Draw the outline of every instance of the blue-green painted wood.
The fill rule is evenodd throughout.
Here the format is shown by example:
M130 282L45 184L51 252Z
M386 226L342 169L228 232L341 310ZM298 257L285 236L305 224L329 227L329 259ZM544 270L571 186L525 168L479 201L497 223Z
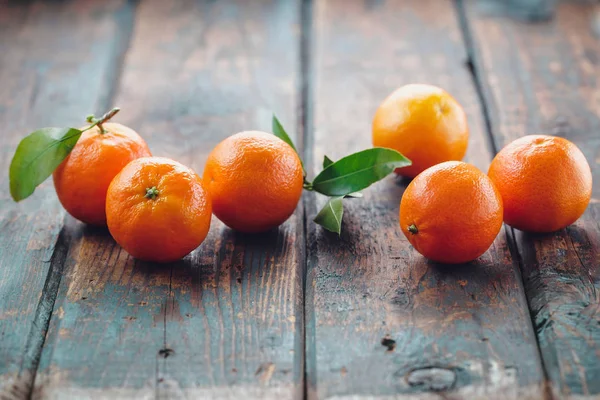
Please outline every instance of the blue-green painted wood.
M123 7L122 1L111 1L101 2L86 1L72 2L4 2L0 3L0 143L0 182L0 323L0 396L16 396L21 399L29 394L57 287L57 281L67 247L65 234L58 239L65 213L59 204L50 180L44 183L33 196L18 204L13 203L8 190L8 165L20 139L36 128L44 126L80 126L89 112L98 112L105 88L103 78L115 68L115 34L119 31L112 28L111 22ZM42 295L43 287L49 289Z
M109 397L207 398L301 398L303 389L302 268L303 264L302 207L277 231L253 236L236 234L214 219L210 235L198 250L181 262L160 266L134 261L112 241L106 231L86 229L70 220L73 236L36 382L36 393L50 398ZM208 153L221 140L237 131L255 129L270 130L271 113L276 112L291 133L295 131L296 115L299 4L282 0L208 2L145 0L138 4L131 39L113 101L123 109L117 119L143 135L155 155L172 157L201 173Z
M595 182L591 202L584 216L574 224L554 234L534 235L514 230L514 236L522 264L522 273L531 313L552 392L556 398L597 398L600 394L600 187L600 113L598 99L600 84L600 38L596 29L600 11L592 2L561 2L554 19L541 23L531 23L483 13L476 3L468 1L466 9L473 40L474 66L484 93L497 150L522 135L543 133L565 137L579 146L590 164Z
M486 398L544 398L543 372L517 265L513 260L502 232L488 252L474 262L458 266L446 266L428 262L411 247L398 226L399 201L408 181L390 177L364 191L364 198L346 200L341 239L313 225L308 225L307 326L307 376L308 398L373 398ZM401 85L417 82L431 83L447 89L465 107L471 128L467 160L485 170L491 158L481 106L466 63L467 54L453 2L436 0L406 1L341 1L316 1L314 7L314 147L313 170L318 168L324 154L336 159L347 153L371 146L371 122L376 108L388 94ZM313 217L319 207L307 207L307 219ZM316 198L316 206L323 205L324 199Z

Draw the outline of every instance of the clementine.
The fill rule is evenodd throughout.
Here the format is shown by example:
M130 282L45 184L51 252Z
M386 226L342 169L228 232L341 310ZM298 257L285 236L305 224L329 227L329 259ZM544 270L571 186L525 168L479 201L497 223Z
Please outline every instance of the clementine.
M592 192L592 175L590 167L584 155L575 144L563 138L541 135L529 135L516 140L509 144L499 152L491 163L488 174L502 195L504 206L504 221L515 228L526 231L537 232L552 232L563 228L575 222L584 212L590 200Z
M145 141L133 130L121 124L108 122L103 124L101 129L98 125L83 133L69 155L57 168L53 173L53 180L57 195L64 208L75 218L89 224L96 225L106 225L105 203L107 190L111 181L122 168L134 159L152 155Z
M301 162L295 151L285 142L272 134L256 131L246 131L231 136L219 143L210 153L205 168L203 178L213 202L213 213L224 223L231 228L243 232L253 233L269 230L279 225L289 218L296 208L303 189L303 171Z
M142 260L158 262L169 262L177 260L188 254L203 242L209 230L211 217L211 204L208 194L200 177L188 167L170 159L158 157L145 157L132 161L117 174L109 186L106 199L106 209L108 228L115 241L131 255Z
M462 160L467 150L469 132L466 115L462 107L452 96L442 89L436 86L421 84L411 84L399 88L386 98L376 111L372 126L372 137L374 146L394 149L400 152L412 161L412 165L397 169L398 174L409 177L414 177L427 168L445 161L456 160Z
M431 167L420 174L408 185L401 200L400 209L400 223L402 231L417 251L431 260L444 263L463 263L476 259L488 249L501 229L503 208L500 193L489 178L474 166L463 162L449 161Z

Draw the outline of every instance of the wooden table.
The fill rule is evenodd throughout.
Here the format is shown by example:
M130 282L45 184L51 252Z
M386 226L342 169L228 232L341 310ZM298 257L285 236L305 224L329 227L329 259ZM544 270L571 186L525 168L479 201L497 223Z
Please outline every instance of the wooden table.
M560 3L554 20L532 23L504 15L484 13L474 1L427 0L189 1L145 0L14 1L0 0L0 157L2 189L0 199L0 399L122 399L126 398L305 399L600 399L600 6L593 2ZM197 251L177 264L155 265L134 260L118 247L105 230L86 227L63 212L49 179L27 200L15 205L9 195L6 169L19 139L38 126L80 126L88 112L102 113L115 104L123 108L117 120L141 132L156 155L173 157L201 172L208 153L222 138L244 129L270 130L270 113L275 112L294 135L312 177L326 154L333 159L371 146L370 123L379 102L396 87L411 82L433 83L447 89L466 107L472 132L467 159L485 171L495 152L516 137L541 132L563 136L581 146L597 180L586 215L569 228L547 235L532 235L505 227L489 251L474 263L452 268L428 262L411 248L398 227L398 204L407 182L391 176L367 190L363 199L347 200L341 239L311 222L325 199L306 192L294 216L276 231L253 236L234 233L215 219L209 237Z

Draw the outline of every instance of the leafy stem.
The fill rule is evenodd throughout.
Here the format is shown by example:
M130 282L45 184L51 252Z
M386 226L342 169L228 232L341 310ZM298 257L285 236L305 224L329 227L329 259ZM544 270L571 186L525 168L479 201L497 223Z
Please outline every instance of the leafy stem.
M96 118L92 113L86 117L86 121L91 124L86 128L81 131L83 132L89 130L96 126L98 126L102 134L108 132L104 129L103 124L109 120L117 114L121 109L116 107L104 114L101 118Z
M395 150L384 148L371 148L348 155L337 161L334 161L324 155L323 169L311 182L306 177L306 172L304 172L303 188L307 190L322 194L331 197L313 221L330 231L340 234L343 214L343 199L347 197L354 198L362 197L361 191L392 173L395 169L411 165L411 161ZM297 152L294 144L277 118L273 116L273 133L291 146Z
M113 117L119 112L119 108L114 108L99 118L90 115L85 119L91 124L84 129L70 128L42 128L31 133L20 142L12 159L9 170L10 192L15 201L20 201L30 196L34 191L36 187L46 180L71 152L84 131L91 129L98 125L102 134L107 132L102 125Z
M312 183L305 178L307 177L304 177L303 184L303 188L307 190L311 191L313 190Z

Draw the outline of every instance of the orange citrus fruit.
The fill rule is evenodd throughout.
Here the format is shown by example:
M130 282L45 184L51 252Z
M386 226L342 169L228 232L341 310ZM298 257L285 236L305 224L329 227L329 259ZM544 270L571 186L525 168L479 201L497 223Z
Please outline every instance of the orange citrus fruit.
M295 151L285 142L272 134L256 131L246 131L231 136L219 143L209 155L205 168L203 178L213 202L213 213L224 223L231 228L241 232L252 233L266 231L279 225L289 218L296 208L303 189L303 171L301 162Z
M499 192L490 179L482 172L474 166L463 162L449 161L432 167L419 174L407 187L401 200L400 209L400 223L402 231L417 251L426 257L434 261L453 264L471 261L483 254L490 246L501 229L503 211L502 200Z
M170 262L182 258L200 245L206 237L209 230L211 217L211 204L209 196L200 177L191 169L173 160L159 157L146 157L132 161L114 178L109 187L106 200L106 209L108 228L115 241L130 254L139 259L156 262Z
M442 162L453 160L462 160L467 150L469 132L466 115L460 104L447 92L436 86L421 84L411 84L399 88L386 98L376 111L372 126L372 137L374 146L394 149L400 152L412 161L412 165L397 169L398 174L409 177L414 177L427 168Z
M515 228L532 232L552 232L563 228L575 222L584 212L590 200L592 192L592 175L590 167L584 155L575 144L563 138L541 135L529 135L516 140L504 147L496 156L490 166L488 174L502 195L504 206L504 221Z
M53 173L53 179L56 192L61 203L68 213L80 221L94 225L106 225L105 203L107 190L111 181L124 166L134 159L152 155L145 141L133 130L121 124L108 122L103 124L104 134L97 126L83 133L71 152Z

